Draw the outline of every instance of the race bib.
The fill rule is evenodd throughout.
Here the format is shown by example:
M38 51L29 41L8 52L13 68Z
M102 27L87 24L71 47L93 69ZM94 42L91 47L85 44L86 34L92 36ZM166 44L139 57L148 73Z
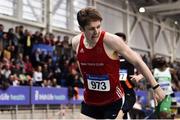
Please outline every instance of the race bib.
M89 90L100 91L110 91L110 87L109 76L107 75L87 75L87 80L88 88Z
M125 69L120 69L119 72L119 80L122 81L126 81L127 79L127 70Z

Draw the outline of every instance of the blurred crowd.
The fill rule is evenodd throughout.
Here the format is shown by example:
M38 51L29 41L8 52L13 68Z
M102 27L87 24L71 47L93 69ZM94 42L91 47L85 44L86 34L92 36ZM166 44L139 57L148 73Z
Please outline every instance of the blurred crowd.
M44 34L38 30L33 34L30 30L26 29L21 25L14 28L9 28L9 31L4 31L4 25L0 24L0 89L6 89L10 86L23 86L23 85L47 87L68 87L72 92L74 88L83 88L83 83L81 75L76 62L76 58L69 41L69 36L62 36L60 35L56 37L53 33L48 33ZM178 77L178 81L174 81L174 90L180 90L179 86L180 86L180 62L172 62L174 63L169 62L167 66L174 68ZM39 44L49 46L53 48L52 52L47 51L43 51L41 48L33 49L34 45L38 45ZM148 66L148 67L152 69L152 60L146 54L141 57ZM148 86L144 86L144 80L137 85L136 89L141 90L148 89Z
M22 25L11 28L10 27L8 31L4 31L4 25L0 24L0 88L6 90L10 86L31 86L54 87L68 87L71 89L75 87L83 88L82 77L81 79L80 73L77 66L76 59L69 43L69 36L59 36L55 37L52 33L48 33L44 34L37 30L34 34L29 30L25 29ZM47 47L32 49L34 46L39 44L44 45ZM53 49L51 50L53 51L43 50L49 48L47 46L48 46Z

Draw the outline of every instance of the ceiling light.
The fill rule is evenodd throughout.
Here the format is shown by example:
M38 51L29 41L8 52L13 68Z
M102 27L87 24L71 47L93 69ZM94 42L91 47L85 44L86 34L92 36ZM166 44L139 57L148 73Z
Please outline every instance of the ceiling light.
M178 21L173 21L175 22L173 23L177 25L178 23Z
M145 8L144 7L140 7L139 10L140 13L144 13L145 12Z

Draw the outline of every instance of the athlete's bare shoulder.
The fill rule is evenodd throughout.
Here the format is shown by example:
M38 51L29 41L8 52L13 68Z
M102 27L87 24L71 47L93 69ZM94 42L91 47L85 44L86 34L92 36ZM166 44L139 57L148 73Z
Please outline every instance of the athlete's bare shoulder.
M74 51L77 51L77 48L79 44L80 40L81 34L79 34L75 36L72 38L72 46Z
M172 68L169 67L169 72L170 70L171 74L176 74L177 73L176 69Z
M124 49L125 45L126 46L123 40L121 39L123 38L121 38L116 35L106 32L105 36L104 37L104 45L105 43L107 47L108 46L114 50L117 51L122 51L120 50Z

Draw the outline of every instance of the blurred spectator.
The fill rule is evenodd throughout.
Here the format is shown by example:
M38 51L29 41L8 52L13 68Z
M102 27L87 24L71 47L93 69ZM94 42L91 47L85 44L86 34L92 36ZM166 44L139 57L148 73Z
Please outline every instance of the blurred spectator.
M27 30L27 31L24 37L23 44L24 51L24 55L31 55L31 53L34 42L32 38L32 33L31 32Z
M13 75L14 74L15 74L19 76L22 72L19 64L18 63L17 65L15 61L12 61L11 70Z
M57 37L57 38L55 50L56 51L58 56L62 56L63 47L62 43L62 39L60 35L58 36Z
M48 80L47 79L43 79L43 81L41 85L43 87L49 87L48 82Z
M42 53L40 49L36 49L32 54L31 58L33 65L32 63L33 67L38 67L36 66L41 65L41 61L42 63L41 58L41 53Z
M32 35L32 42L33 40L34 44L37 44L42 43L43 39L42 41L43 37L42 39L42 33L40 31L36 31L35 34Z
M2 57L3 55L3 59L7 59L9 62L11 58L11 46L6 46L8 47L3 50L3 54Z
M8 79L6 79L5 75L4 75L0 73L0 89L4 90L8 89L9 85L10 87L10 81L9 83Z
M58 85L61 85L61 80L62 74L62 70L61 70L59 65L58 62L57 62L55 66L54 75L55 80L56 79Z
M15 61L15 64L19 65L21 73L25 73L25 67L23 58L23 54L21 52L20 54L19 52L18 57Z
M20 73L19 78L20 85L26 86L29 85L29 82L27 78L27 75L23 74L21 74Z
M3 66L0 72L1 72L2 75L4 75L5 79L8 79L11 73L10 66L11 65L7 64Z
M9 78L9 79L11 82L13 86L19 86L20 85L19 78L18 79L17 74L13 74L15 75L11 75Z
M73 51L71 45L69 43L69 36L64 36L63 45L63 49L62 54L68 58L69 59L72 57L73 53Z
M52 87L60 88L60 85L57 84L57 80L58 79L54 78L52 80Z
M18 52L18 39L14 32L14 29L12 28L11 27L8 31L9 40L12 42L11 45L15 46L15 52L14 50L15 54Z
M8 68L8 64L3 64L1 61L0 63L0 89L6 90L10 85L10 81L8 80L11 73L9 70L5 70L8 69L7 66Z
M49 32L48 34L47 32L44 37L44 42L42 43L49 45L51 45L50 36Z
M0 56L1 56L3 49L3 39L2 39L4 32L4 27L1 23L0 26Z
M4 33L4 25L2 24L0 24L0 39L1 39Z
M21 26L17 27L17 30L18 34L17 32L19 39L19 52L24 53L23 44L24 39L25 37L24 30L24 26L23 25L19 25Z
M8 37L8 33L6 32L4 32L2 36L2 39L3 43L2 41L3 48L7 48L10 44L11 46L11 42Z
M44 64L43 67L42 72L43 76L43 80L47 80L52 79L53 75L53 73L51 69L50 69L48 64Z
M18 40L18 44L19 44L20 34L19 35L20 31L20 27L18 26L16 26L15 29L15 33L14 33Z
M10 48L11 56L11 60L14 59L12 60L16 60L18 55L17 51L18 52L17 50L16 50L14 45L11 45Z
M26 55L24 61L24 69L26 74L32 76L33 69L32 64L28 55Z
M72 61L69 65L69 74L67 78L68 93L69 100L70 99L72 99L74 95L77 95L77 91L75 89L76 86L77 88L76 84L77 86L76 82L77 83L79 76L78 78L78 73L76 64L73 62Z
M36 69L33 73L33 85L36 86L41 86L41 85L43 81L42 67L41 66L37 66L37 71Z

